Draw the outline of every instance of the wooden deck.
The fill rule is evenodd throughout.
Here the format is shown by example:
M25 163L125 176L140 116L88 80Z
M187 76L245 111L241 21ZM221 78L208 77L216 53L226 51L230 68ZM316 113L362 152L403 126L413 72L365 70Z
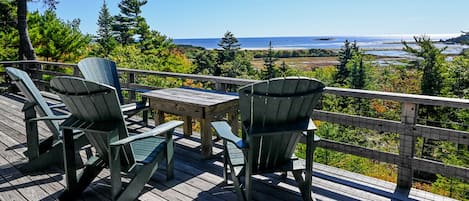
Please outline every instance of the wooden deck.
M21 160L25 159L22 153L25 149L26 136L24 130L23 114L21 110L24 100L22 96L16 94L6 93L0 95L0 200L10 201L17 200L56 200L64 188L65 183L62 170L57 167L52 167L46 171L36 172L25 175L18 170ZM195 132L192 138L184 138L182 134L177 134L175 140L177 144L175 150L175 178L167 182L163 174L157 173L152 181L147 184L145 190L138 199L142 200L235 200L236 196L233 189L223 183L222 172L223 165L221 161L221 145L216 143L213 150L215 157L209 160L200 160L200 139ZM315 163L314 167L313 188L313 196L318 200L451 200L451 199L415 189L412 189L408 195L394 192L395 184ZM301 200L301 196L294 180L290 174L286 180L276 174L256 176L254 182L254 200L267 200L271 201L284 200ZM110 187L109 182L109 172L105 170L100 174L98 179L89 186L79 200L109 200ZM143 128L136 122L129 122L129 128L138 132L144 131L150 128ZM48 131L45 125L40 123L40 132L43 137L48 135Z

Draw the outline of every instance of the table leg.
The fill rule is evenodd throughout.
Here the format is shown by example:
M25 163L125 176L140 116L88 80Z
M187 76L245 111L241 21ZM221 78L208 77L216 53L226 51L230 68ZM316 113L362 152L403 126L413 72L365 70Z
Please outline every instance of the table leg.
M212 153L212 139L210 123L211 121L210 119L204 118L206 119L201 119L201 153L203 158L206 159L211 157Z
M161 111L157 109L155 109L155 117L154 115L155 126L159 125L163 123L164 123L164 112Z
M238 135L239 124L238 119L238 110L236 110L238 109L234 110L228 113L228 120L231 126L232 130L232 131L237 137Z
M190 116L183 116L184 125L183 126L183 132L185 137L188 137L192 135L192 117Z

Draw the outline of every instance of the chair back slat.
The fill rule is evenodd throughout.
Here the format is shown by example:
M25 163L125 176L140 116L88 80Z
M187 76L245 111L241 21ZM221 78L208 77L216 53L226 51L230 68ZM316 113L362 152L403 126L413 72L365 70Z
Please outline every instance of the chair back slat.
M85 79L109 85L115 88L121 104L125 102L122 93L118 75L116 63L112 61L107 59L94 57L89 57L91 58L86 58L82 60L78 63L78 67L83 75Z
M318 102L324 87L324 84L317 80L309 78L297 77L287 77L274 79L245 86L239 90L241 119L244 128L243 139L247 140L249 145L249 151L252 158L247 160L252 160L253 172L266 171L272 169L290 161L292 155L301 136L301 132L278 132L287 129L293 125L305 125L305 130L311 116L313 108ZM275 134L268 135L269 132L275 132Z
M41 117L54 116L54 114L41 94L39 90L26 72L12 67L6 67L6 71L15 84L30 102L35 103L35 110ZM48 121L44 121L46 125L55 137L60 135L58 122L53 120Z
M117 94L114 87L74 77L60 76L51 80L51 89L58 94L70 111L72 116L82 122L93 124L106 125L117 128L116 131L105 135L90 131L84 131L90 142L101 156L108 156L109 150L109 143L128 137L127 127L126 127ZM121 153L123 154L122 160L123 166L129 168L136 164L131 145L126 145Z

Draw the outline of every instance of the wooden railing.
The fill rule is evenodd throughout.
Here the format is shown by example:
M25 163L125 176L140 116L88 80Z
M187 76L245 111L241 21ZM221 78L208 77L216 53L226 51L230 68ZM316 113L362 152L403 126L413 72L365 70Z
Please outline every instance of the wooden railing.
M423 137L428 139L446 141L462 145L469 145L469 132L417 124L418 105L427 105L457 108L469 108L469 99L460 99L386 92L350 89L327 87L324 93L339 96L373 99L378 99L395 101L401 103L401 110L400 121L396 121L320 110L314 110L314 116L317 120L339 124L353 126L384 132L399 133L399 153L390 153L340 142L336 142L329 139L323 139L317 146L328 149L397 165L398 169L397 186L408 190L412 185L413 170L417 170L459 178L469 182L469 168L453 166L439 162L416 157L415 150L417 137ZM255 80L188 74L119 68L119 72L123 74L126 79L122 85L129 88L139 88L156 89L156 86L147 86L135 83L136 77L152 75L164 78L168 77L212 83L217 90L223 91L232 86L240 86L255 82ZM67 75L54 71L47 70L46 66L53 66L57 68L65 68L72 69L68 75L80 76L76 64L70 64L35 61L9 61L7 62L0 62L0 66L12 66L20 68L29 72L37 84L43 89L47 89L48 82L43 81L43 75ZM128 97L136 97L133 93Z

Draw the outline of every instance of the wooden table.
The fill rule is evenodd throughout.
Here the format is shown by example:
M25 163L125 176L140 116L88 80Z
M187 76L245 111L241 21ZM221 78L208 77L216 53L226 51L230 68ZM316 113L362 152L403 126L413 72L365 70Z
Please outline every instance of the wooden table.
M212 135L210 122L225 116L228 114L228 120L232 127L233 132L237 133L239 125L238 120L238 96L198 89L182 88L166 88L168 89L155 90L141 94L150 100L150 106L155 112L155 125L163 124L165 112L166 113L183 116L184 122L183 131L185 136L190 136L192 133L192 117L201 121L201 154L203 158L209 158L212 154Z

